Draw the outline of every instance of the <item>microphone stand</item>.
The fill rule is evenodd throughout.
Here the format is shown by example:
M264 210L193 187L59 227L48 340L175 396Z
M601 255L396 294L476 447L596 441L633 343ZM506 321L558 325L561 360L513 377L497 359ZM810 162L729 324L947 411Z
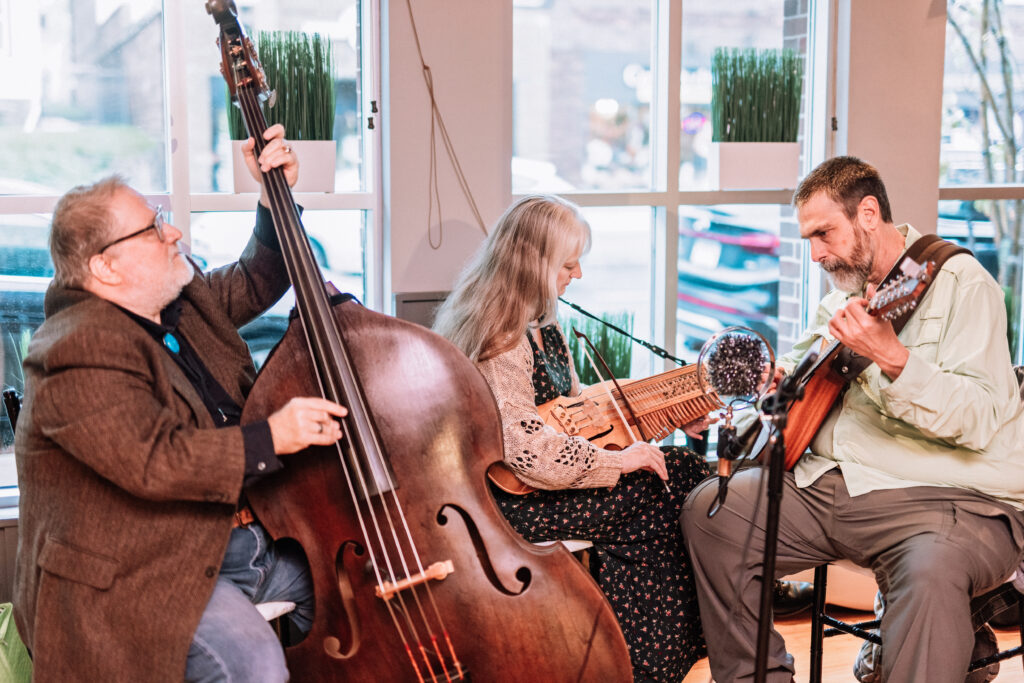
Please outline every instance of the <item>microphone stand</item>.
M773 416L775 435L771 440L768 464L769 472L767 487L768 506L766 511L765 542L763 551L762 574L755 666L755 682L762 683L766 682L769 632L772 619L772 588L774 584L777 548L777 541L783 485L785 455L784 432L789 411L793 403L803 397L806 377L816 362L818 354L812 351L805 356L794 372L781 380L775 394L766 397L762 403L762 409L765 414Z
M728 407L723 426L719 428L717 450L718 468L717 472L718 480L718 492L707 513L708 518L713 517L725 502L728 490L728 484L733 472L735 461L747 455L753 447L762 427L760 419L755 420L745 431L742 435L737 435L736 427L732 423L732 408Z

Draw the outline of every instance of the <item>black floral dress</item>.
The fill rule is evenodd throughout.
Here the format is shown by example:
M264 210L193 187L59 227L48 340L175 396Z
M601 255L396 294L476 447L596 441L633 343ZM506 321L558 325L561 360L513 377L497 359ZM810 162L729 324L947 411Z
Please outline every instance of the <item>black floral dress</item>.
M631 654L635 681L680 681L696 661L706 654L692 573L679 522L682 503L687 493L711 473L706 461L687 448L667 447L665 451L671 493L654 473L641 471L623 474L614 488L539 490L518 497L492 487L500 507L514 528L530 542L579 538L594 542L590 568L614 609ZM554 325L542 329L545 351L533 342L535 399L537 406L571 391L572 379L570 361L562 336Z

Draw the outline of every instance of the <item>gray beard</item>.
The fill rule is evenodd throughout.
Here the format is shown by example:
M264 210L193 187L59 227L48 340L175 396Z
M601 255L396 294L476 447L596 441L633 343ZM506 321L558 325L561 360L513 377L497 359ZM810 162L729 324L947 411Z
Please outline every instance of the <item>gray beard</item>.
M848 265L844 264L833 270L825 269L834 287L848 293L860 292L864 287L871 271L855 265Z
M860 292L865 286L873 268L873 257L874 245L856 222L854 222L856 230L854 247L847 263L838 259L834 264L822 263L822 267L829 275L834 287L848 293Z

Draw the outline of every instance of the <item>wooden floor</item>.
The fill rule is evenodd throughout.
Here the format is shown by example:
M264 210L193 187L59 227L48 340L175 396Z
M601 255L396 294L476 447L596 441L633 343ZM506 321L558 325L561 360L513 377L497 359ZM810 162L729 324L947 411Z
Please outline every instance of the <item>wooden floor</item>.
M840 635L824 640L823 681L830 683L856 683L852 670L853 663L863 641L852 636ZM778 620L777 628L786 640L788 649L795 659L797 683L806 683L808 679L810 644L810 623L808 614ZM997 683L1024 683L1024 669L1021 657L1001 661ZM686 676L683 683L708 683L712 681L707 659L702 659ZM995 629L1001 650L1019 645L1019 637L1016 629ZM871 615L867 613L841 610L830 608L830 613L843 620L858 621L870 619Z

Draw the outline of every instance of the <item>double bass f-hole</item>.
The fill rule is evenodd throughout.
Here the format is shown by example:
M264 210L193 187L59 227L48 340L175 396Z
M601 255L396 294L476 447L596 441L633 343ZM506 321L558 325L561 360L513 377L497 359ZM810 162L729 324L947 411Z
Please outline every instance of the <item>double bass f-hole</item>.
M486 681L579 680L631 680L627 647L609 604L582 565L562 550L532 547L516 535L497 509L486 484L486 467L503 458L500 423L494 399L476 367L454 346L424 328L370 311L351 300L332 304L281 168L263 174L264 187L299 314L265 363L244 406L242 424L264 419L295 396L318 394L347 407L342 440L330 448L318 447L285 458L285 467L246 491L258 519L276 541L295 540L307 556L316 605L312 625L305 638L285 649L291 677L303 681L461 681L472 675ZM271 104L270 90L231 0L207 0L206 7L220 26L221 70L260 155L267 125L261 106ZM447 510L458 510L469 534L444 523ZM508 590L509 577L520 580L519 590ZM527 666L509 664L525 657Z

